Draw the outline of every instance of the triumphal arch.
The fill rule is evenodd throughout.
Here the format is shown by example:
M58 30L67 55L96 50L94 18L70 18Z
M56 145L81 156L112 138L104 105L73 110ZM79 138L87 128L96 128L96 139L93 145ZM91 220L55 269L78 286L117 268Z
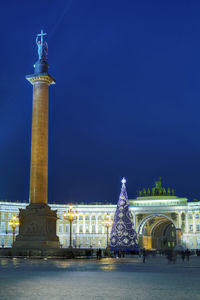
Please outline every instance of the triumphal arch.
M144 247L147 249L156 249L161 250L181 246L191 248L199 248L200 242L200 225L199 220L200 204L198 201L188 202L187 198L180 198L175 195L174 189L162 187L161 177L159 179L151 189L150 188L139 191L139 196L135 199L129 200L134 217L135 225L138 236L140 247Z

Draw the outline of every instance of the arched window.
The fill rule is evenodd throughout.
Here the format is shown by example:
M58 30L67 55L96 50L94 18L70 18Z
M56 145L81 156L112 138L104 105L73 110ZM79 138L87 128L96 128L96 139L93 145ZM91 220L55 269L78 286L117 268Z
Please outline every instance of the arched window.
M96 226L94 225L92 225L92 233L96 233Z
M93 214L92 219L94 222L96 219L96 218Z
M98 233L102 233L102 225L99 225L98 228Z
M89 221L90 219L89 215L88 217L87 215L85 218L86 221Z

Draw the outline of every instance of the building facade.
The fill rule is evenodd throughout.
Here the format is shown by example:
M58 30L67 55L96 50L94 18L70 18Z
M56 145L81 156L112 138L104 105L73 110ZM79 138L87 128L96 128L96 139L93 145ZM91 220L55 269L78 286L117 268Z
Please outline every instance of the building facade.
M192 249L200 249L200 201L189 202L187 198L181 198L174 196L173 190L163 188L161 184L161 180L158 180L152 189L143 190L139 192L139 196L135 199L129 199L130 206L136 231L138 236L139 246L148 249L156 249L160 250L174 247L181 244L187 248ZM116 205L110 204L86 204L84 205L74 205L78 213L77 220L72 223L72 242L74 247L89 248L105 248L107 243L106 228L101 224L107 214L109 214L109 219L113 221L116 208ZM12 247L12 229L8 224L13 215L18 215L21 208L25 208L28 203L0 201L0 246L7 247ZM49 204L52 210L57 210L57 231L62 247L68 247L70 230L68 221L63 218L64 212L68 210L69 205L57 204Z

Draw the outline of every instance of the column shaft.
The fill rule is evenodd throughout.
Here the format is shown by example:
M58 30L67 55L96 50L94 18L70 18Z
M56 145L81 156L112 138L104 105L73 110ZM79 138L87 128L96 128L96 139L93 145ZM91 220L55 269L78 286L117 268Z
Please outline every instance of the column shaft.
M32 130L31 153L31 165L30 188L30 203L43 203L47 204L48 178L48 83L43 81L36 81L33 86L33 101L32 124Z

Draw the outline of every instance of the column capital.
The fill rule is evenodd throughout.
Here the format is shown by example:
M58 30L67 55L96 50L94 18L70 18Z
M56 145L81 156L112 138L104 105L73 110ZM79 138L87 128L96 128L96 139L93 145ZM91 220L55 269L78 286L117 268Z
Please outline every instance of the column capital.
M27 75L26 78L33 86L36 82L44 82L48 84L48 85L55 84L56 82L56 81L52 76L47 73L42 73L35 75L36 74L31 75Z

